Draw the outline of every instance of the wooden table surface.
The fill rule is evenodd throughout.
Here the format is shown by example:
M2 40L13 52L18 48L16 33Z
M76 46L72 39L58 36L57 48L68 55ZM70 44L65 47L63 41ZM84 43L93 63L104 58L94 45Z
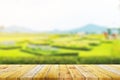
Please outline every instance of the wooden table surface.
M65 64L57 65L58 64L52 65L46 65L40 64L42 65L0 65L0 80L120 80L120 65L63 65Z

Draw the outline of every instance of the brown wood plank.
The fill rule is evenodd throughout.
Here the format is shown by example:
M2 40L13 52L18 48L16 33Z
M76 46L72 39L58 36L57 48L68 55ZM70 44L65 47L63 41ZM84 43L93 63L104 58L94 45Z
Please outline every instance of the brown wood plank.
M50 65L44 65L40 71L34 76L33 80L45 80L45 78L50 68Z
M83 73L80 73L74 65L67 65L67 67L73 79L74 80L85 80L85 77L81 74Z
M66 65L60 65L59 68L59 80L73 80L72 75L71 75L69 70L68 69Z
M14 73L8 76L10 77L7 77L7 80L16 80L20 79L20 77L29 71L36 66L34 65L27 65L25 66L24 66Z
M34 76L38 71L39 73L40 68L41 70L41 65L38 65L36 66L27 73L21 77L20 76L20 80L32 80Z
M120 65L113 65L111 66L115 66L119 68L120 68Z
M59 75L58 65L52 65L49 70L45 78L45 80L58 80L58 75L59 77L58 73Z
M4 73L12 70L19 66L20 65L9 65L5 68L3 68L3 64L0 70L0 74L3 74ZM0 66L1 66L1 65L0 64Z
M0 70L5 69L9 67L9 65L1 65L0 68Z
M120 65L71 65L73 64L69 65L65 65L63 64L59 65L55 64L57 65L0 65L0 80L120 80Z
M98 71L97 68L93 67L90 66L92 65L84 65L85 69L88 71L89 71L94 74L100 79L98 80L112 80L112 78L111 77L107 75L102 72Z
M94 74L90 73L92 72L87 70L86 69L83 65L76 65L76 69L77 67L79 71L85 76L86 80L98 80L98 77Z
M111 67L107 65L101 65L99 66L109 71L117 74L120 75L120 70L116 69L113 67Z
M112 79L113 80L120 80L120 75L114 73L100 67L95 65L90 65L95 68L101 72L105 73L105 74L110 76Z
M114 68L118 70L120 70L120 67L116 65L109 65L109 66Z
M8 69L2 72L4 73L0 74L0 80L6 80L8 76L14 73L20 69L22 67L19 65L13 65L15 66L11 66L10 69Z
M7 71L11 68L13 68L9 66L11 65L7 66L1 65L0 68L1 66L0 70L0 74L1 74ZM14 67L14 66L13 65L13 67Z

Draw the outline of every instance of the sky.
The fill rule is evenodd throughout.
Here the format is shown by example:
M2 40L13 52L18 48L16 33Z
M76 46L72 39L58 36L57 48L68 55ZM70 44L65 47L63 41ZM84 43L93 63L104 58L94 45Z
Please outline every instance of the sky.
M112 28L113 27L120 27L120 0L0 0L0 26L3 26L8 27L12 26L16 27L16 26L28 28L35 30L47 31L52 30L66 30L84 26L88 24L94 24L98 25Z

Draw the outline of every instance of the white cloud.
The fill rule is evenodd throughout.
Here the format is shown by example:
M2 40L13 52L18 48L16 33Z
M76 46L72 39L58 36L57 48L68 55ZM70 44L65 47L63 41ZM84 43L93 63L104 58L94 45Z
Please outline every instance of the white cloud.
M119 0L0 0L0 25L10 26L13 25L28 27L39 30L45 30L60 29L62 30L67 29L71 29L75 27L80 27L86 24L92 23L109 27L119 27L120 25L120 15L119 4L120 4Z

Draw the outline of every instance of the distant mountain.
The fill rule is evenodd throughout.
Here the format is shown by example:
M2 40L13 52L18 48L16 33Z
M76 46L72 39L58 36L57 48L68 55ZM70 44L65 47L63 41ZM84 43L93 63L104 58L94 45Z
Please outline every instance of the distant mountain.
M78 28L68 31L68 32L75 33L81 32L90 33L101 33L107 31L107 28L103 27L105 26L100 26L92 24L88 24L88 25Z
M9 27L5 27L4 29L0 30L2 32L15 33L15 32L20 33L27 33L36 32L28 28L16 26L11 26Z
M54 34L55 33L62 34L66 33L64 34L69 33L73 33L84 32L89 34L90 33L102 33L107 31L107 28L106 27L93 24L89 24L87 25L86 25L82 27L80 27L70 30L63 31L57 30L50 31L49 33L53 33Z
M107 28L106 27L93 24L89 24L82 27L80 27L70 30L66 30L62 31L57 29L49 31L45 31L33 30L29 28L22 27L16 26L5 27L1 29L0 28L0 32L4 32L17 33L43 33L56 34L66 34L73 33L84 32L89 34L90 33L100 33L107 32ZM114 33L119 32L116 30L112 29L113 34Z

